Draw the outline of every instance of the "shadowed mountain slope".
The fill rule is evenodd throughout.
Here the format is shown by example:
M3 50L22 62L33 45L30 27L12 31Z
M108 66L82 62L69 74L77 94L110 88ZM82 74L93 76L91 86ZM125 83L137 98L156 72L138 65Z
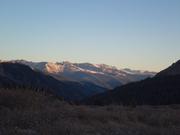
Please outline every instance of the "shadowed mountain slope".
M142 81L137 82L128 84L120 87L115 88L113 91L109 91L92 97L90 99L86 100L86 103L91 104L105 105L108 104L114 104L135 105L141 105L145 104L152 105L160 105L175 104L179 104L180 102L180 81L179 66L180 62L178 60L178 62L174 64L170 67L157 74L155 77L146 79Z
M33 70L29 67L28 66L16 63L0 63L0 86L5 88L8 87L13 87L11 88L18 87L23 87L32 88L38 90L45 90L50 92L58 96L62 97L66 100L79 100L98 93L104 92L106 89L95 85L88 82L80 83L68 81L60 81L48 75Z

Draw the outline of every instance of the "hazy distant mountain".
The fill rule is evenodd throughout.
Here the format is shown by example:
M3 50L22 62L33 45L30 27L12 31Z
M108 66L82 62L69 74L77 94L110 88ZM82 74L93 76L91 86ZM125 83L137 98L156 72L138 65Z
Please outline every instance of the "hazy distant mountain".
M31 69L30 67L23 64L15 63L10 62L12 63L2 62L4 63L0 63L0 87L7 88L15 88L19 87L26 88L31 88L37 90L44 90L52 93L58 96L62 97L66 100L80 100L89 96L96 95L94 94L105 92L107 89L101 87L91 83L87 82L77 83L79 82L65 81L60 81L51 76L45 74ZM37 65L40 66L40 64Z
M180 61L179 61L166 69L157 74L155 77L146 79L142 81L132 83L119 87L116 88L112 91L105 92L105 93L94 96L87 100L86 99L86 103L91 104L96 104L100 105L113 104L138 105L146 104L151 105L160 105L175 104L179 104L180 102Z
M113 66L111 66L103 64L97 64L83 63L79 63L63 62L59 63L41 62L32 62L21 60L14 60L16 61L11 61L11 62L24 64L30 66L32 69L41 71L54 77L59 80L65 80L81 82L87 82L92 83L101 87L106 87L104 88L112 89L118 86L120 86L127 83L137 81L150 77L154 76L155 74L154 72L142 71L132 70L128 69L124 69L120 70Z

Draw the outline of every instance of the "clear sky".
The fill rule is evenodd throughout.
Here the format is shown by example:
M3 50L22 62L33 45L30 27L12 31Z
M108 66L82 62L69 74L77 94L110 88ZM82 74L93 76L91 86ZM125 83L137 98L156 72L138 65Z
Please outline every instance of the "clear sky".
M17 59L23 59L35 61L65 61L80 62L103 63L113 65L122 68L128 68L158 71L166 67L180 58L180 0L0 0L0 59L4 60Z

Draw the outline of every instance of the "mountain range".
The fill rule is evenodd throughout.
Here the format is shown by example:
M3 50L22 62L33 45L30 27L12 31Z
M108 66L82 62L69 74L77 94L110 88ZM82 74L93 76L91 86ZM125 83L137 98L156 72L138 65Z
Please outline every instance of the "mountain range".
M84 63L80 63L62 62L58 62L54 63L50 62L33 62L22 60L16 60L12 61L9 61L13 63L18 63L27 65L33 69L44 73L52 76L57 79L61 81L68 81L83 82L87 82L92 83L101 87L103 87L107 89L112 89L118 86L120 86L128 83L137 81L142 80L146 78L154 76L157 73L153 72L136 70L126 69L117 69L116 67L107 65L105 64L98 64Z
M4 63L0 63L0 87L3 88L28 88L33 89L37 91L45 91L49 93L51 93L68 101L72 101L80 100L89 96L90 96L103 92L105 92L107 89L101 87L91 83L87 82L81 83L69 81L60 81L49 75L45 74L41 72L32 70L31 68L25 65L17 63L13 63L3 62Z
M96 65L88 63L76 63L64 62L60 63L38 62L32 62L21 60L16 61L0 61L0 87L5 88L29 88L38 91L45 91L62 98L68 101L77 101L80 103L94 105L120 104L127 105L159 105L176 104L180 104L180 60L155 75L155 73L146 71L136 71L128 69L124 69L120 70L115 67L102 64ZM109 89L113 87L117 87L113 89Z
M90 98L85 101L87 104L100 105L114 104L133 105L145 105L143 104L150 105L161 105L176 104L180 104L180 61L177 61L177 62L173 64L169 67L167 69L160 71L162 72L157 73L157 75L152 78L150 78L140 81L127 84L120 87L118 87L111 91L96 95Z
M10 88L9 87L15 88L18 87L25 87L37 90L42 90L47 91L64 99L68 101L77 101L82 100L86 98L112 89L118 86L134 81L140 80L145 78L154 76L155 72L142 71L138 71L127 69L119 70L115 67L102 64L96 65L88 63L76 63L64 62L60 63L40 62L33 62L22 60L15 60L11 61L0 61L0 87Z

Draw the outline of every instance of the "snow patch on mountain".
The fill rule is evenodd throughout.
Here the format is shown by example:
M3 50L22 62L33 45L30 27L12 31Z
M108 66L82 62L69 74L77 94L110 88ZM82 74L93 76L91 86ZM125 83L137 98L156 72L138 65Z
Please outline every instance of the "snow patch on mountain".
M60 65L56 63L47 63L45 66L47 72L50 73L58 73L63 71L63 66Z
M81 63L72 63L67 61L52 63L54 62L34 62L22 60L16 60L14 61L9 61L15 63L15 62L23 64L30 66L33 70L37 70L41 71L61 80L61 78L66 79L72 81L85 82L89 82L105 88L111 89L117 86L118 86L129 83L130 82L142 80L148 77L152 77L156 74L153 72L143 71L139 70L123 69L119 69L114 66L110 66L105 64L101 64Z
M145 74L148 74L153 76L157 73L153 72L152 72L144 70L133 70L126 68L125 69L121 69L122 71L128 74L133 74L131 75L139 74L143 74L141 75Z

